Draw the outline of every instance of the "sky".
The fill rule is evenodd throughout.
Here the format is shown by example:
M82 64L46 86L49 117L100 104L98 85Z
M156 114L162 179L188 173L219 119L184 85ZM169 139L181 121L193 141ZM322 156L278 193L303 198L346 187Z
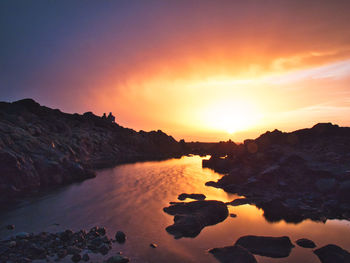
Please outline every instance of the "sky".
M285 132L312 126L319 122L330 122L350 127L350 1L252 0L232 1L180 0L176 1L58 0L0 0L0 101L13 101L25 98L33 98L41 104L70 113L92 111L98 115L112 111L120 125L138 130L162 130L178 140L183 138L187 141L212 141L227 140L242 141L247 138L254 138L267 130L279 129Z

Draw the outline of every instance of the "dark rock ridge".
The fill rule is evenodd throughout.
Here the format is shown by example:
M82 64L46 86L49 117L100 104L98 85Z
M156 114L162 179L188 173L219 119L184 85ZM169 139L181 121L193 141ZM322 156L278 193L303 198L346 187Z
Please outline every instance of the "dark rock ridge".
M188 198L190 199L199 200L203 200L207 197L203 194L193 194L195 193L189 194L183 193L179 195L178 198L178 199L182 201Z
M228 211L227 207L224 203L220 201L209 200L207 201L195 201L186 203L182 202L176 203L173 202L169 207L165 207L163 210L167 213L174 216L174 224L166 228L166 231L171 234L176 238L187 237L196 237L201 231L205 227L210 225L214 225L225 220L228 216Z
M336 245L330 244L315 250L314 252L319 258L322 263L349 263L350 261L350 253L347 251Z
M225 174L218 182L207 182L207 185L222 188L226 191L247 197L245 200L236 201L236 205L240 203L248 203L253 204L263 209L265 218L270 221L284 220L296 223L308 218L318 221L324 221L328 219L350 219L350 128L326 123L319 123L311 128L299 130L290 133L286 133L276 130L272 132L267 132L254 140L247 140L242 144L233 145L230 153L225 156L213 154L209 160L203 160L203 167L208 167Z
M300 239L299 238L296 242L300 247L309 248L315 248L316 246L316 244L311 240L304 238Z
M264 256L275 258L279 258L288 257L291 251L294 246L290 241L289 237L285 236L281 237L275 237L255 236L250 235L241 237L236 241L236 245L239 245L245 248L254 254Z
M4 197L11 198L47 187L60 185L88 178L94 177L93 169L111 166L116 164L143 160L162 159L182 155L182 146L175 140L161 131L137 132L131 129L124 128L115 123L112 115L106 119L87 112L82 115L64 113L57 109L51 109L40 105L32 99L25 99L11 103L0 102L0 200L5 201Z
M210 250L209 249L209 253L213 254L216 259L222 263L257 263L257 262L253 254L243 247L239 245L232 245L234 246L230 246L219 248L214 248Z

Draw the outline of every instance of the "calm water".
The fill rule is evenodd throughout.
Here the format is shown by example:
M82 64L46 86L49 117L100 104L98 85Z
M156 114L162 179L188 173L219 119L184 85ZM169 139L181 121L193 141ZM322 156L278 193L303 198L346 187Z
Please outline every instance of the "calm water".
M128 236L127 242L123 245L115 244L107 257L120 250L134 262L218 262L206 250L210 248L231 245L241 236L249 234L258 235L278 236L287 235L294 241L299 238L310 238L319 246L334 243L350 251L350 223L346 221L332 220L325 223L316 223L308 220L296 225L282 222L272 224L266 221L262 215L263 211L249 205L234 207L229 207L230 212L237 214L237 218L228 217L225 221L214 226L207 227L195 238L184 238L176 240L166 232L165 228L173 222L173 217L164 213L162 209L171 201L176 201L179 194L184 193L203 193L210 199L226 201L232 201L236 196L226 193L220 189L204 186L205 182L219 179L220 175L208 169L202 169L200 157L182 157L184 158L157 162L149 162L121 165L114 168L99 171L96 178L68 186L46 195L26 200L10 210L1 212L0 219L0 237L7 237L11 232L3 228L8 224L16 224L16 232L24 231L29 232L51 231L55 232L69 228L73 230L88 229L94 226L105 226L109 235L114 235L117 230L123 230ZM320 262L310 249L301 248L296 246L288 258L276 259L257 256L258 262L295 262L313 263ZM154 249L149 246L150 242L158 244L158 248ZM55 227L55 223L61 224Z

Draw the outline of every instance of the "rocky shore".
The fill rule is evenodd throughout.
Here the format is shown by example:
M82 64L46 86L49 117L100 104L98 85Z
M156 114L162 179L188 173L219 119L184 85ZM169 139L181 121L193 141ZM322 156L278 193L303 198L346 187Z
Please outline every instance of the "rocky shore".
M317 221L324 221L328 219L350 219L350 128L337 126L330 123L320 123L309 129L298 130L290 133L286 133L276 130L272 132L267 132L254 140L247 140L242 144L235 144L226 156L214 155L208 160L203 160L203 167L209 167L225 175L216 182L207 182L207 185L221 188L228 192L237 194L245 197L244 199L234 200L230 205L252 204L263 209L265 218L272 222L282 220L296 223L308 218Z
M124 128L115 123L112 115L99 117L88 111L82 115L64 113L57 109L53 109L40 105L32 99L25 99L11 103L0 102L0 203L5 203L14 198L46 188L94 177L94 169L112 166L121 163L146 160L161 159L178 156L183 153L183 146L174 139L161 131L137 132L131 129Z
M36 234L23 232L19 233L8 239L0 241L0 262L42 262L67 261L71 262L90 261L91 255L100 254L100 258L108 254L111 249L114 242L125 242L125 233L118 231L114 240L106 235L106 229L103 227L95 227L88 231L82 230L75 232L68 230L56 233L50 233L44 232ZM115 255L110 257L106 260L98 260L98 262L115 263L124 263L129 262L128 258L124 256L120 252ZM124 238L121 238L121 232Z

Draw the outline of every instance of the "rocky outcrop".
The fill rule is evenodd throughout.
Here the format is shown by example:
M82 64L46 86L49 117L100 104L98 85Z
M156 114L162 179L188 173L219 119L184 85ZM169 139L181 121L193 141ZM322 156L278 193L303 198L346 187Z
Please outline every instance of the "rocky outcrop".
M232 245L234 246L230 246L219 248L214 248L210 250L209 249L209 253L213 254L214 256L219 262L224 263L257 263L257 262L253 254L251 253L246 249L239 245Z
M176 238L187 237L196 237L200 233L203 228L207 226L214 225L225 220L228 216L228 210L226 205L220 201L216 201L210 200L208 201L196 201L185 203L181 202L177 203L172 203L172 205L163 209L167 213L174 216L174 224L166 228L166 231L171 234Z
M171 137L159 130L150 132L136 131L122 127L115 123L112 118L103 118L88 112L82 115L64 113L59 110L41 106L36 102L30 99L26 99L10 103L0 102L0 200L5 201L4 197L8 199L48 187L64 184L93 177L93 169L111 166L121 163L143 160L161 159L180 155L182 151L181 146Z
M316 246L316 244L311 240L304 238L300 239L299 238L296 242L296 244L300 246L300 247L307 248L315 248Z
M183 193L179 195L178 198L178 199L182 201L188 198L190 199L199 200L203 200L207 197L203 194L193 194L195 193L189 194Z
M350 219L350 193L350 128L337 126L330 123L320 123L309 129L304 129L289 133L285 133L277 130L266 133L254 140L246 140L243 144L235 145L232 149L231 153L224 157L213 154L209 160L203 160L203 165L225 174L218 182L208 182L207 185L222 188L226 191L247 197L247 200L241 200L236 202L244 202L256 205L264 210L264 215L268 220L273 222L283 220L296 223L308 218L318 221L324 221L328 219Z
M322 263L335 263L333 262L342 263L346 263L350 262L350 253L347 251L336 245L330 244L315 250L314 252L318 257Z
M264 256L275 258L279 258L288 257L291 251L294 246L291 242L289 238L285 236L283 237L276 237L254 236L243 236L236 241L236 245L239 245L245 248L254 254Z

